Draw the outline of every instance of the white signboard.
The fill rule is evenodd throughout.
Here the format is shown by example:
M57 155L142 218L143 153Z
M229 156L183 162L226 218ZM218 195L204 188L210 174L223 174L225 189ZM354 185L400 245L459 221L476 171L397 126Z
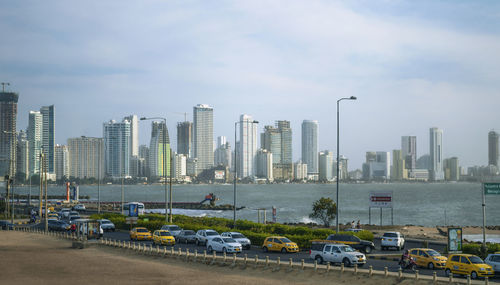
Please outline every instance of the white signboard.
M215 171L214 175L216 180L223 180L225 176L225 171L221 170L215 170Z
M389 191L385 192L370 192L369 200L370 202L370 207L377 208L392 208L392 201L393 193L392 191Z

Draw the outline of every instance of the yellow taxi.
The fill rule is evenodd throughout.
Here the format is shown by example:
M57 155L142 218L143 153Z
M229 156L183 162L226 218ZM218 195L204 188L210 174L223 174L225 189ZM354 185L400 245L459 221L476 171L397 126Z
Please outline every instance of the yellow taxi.
M485 263L482 259L477 256L469 254L451 254L448 258L445 268L445 275L449 277L450 273L464 275L470 275L473 280L479 277L494 277L494 272L491 266Z
M162 244L171 245L175 245L175 239L173 235L168 231L164 230L155 230L152 238L153 244L157 244L164 245Z
M137 228L133 228L130 232L130 239L133 240L151 240L152 238L151 232L146 228L142 227L135 227Z
M410 255L416 262L417 266L423 267L427 267L427 268L432 270L436 268L442 269L446 266L447 258L436 251L432 249L428 248L415 248L409 250Z
M265 239L263 243L262 248L264 252L273 251L280 251L284 253L289 252L296 252L300 251L298 245L294 242L290 241L288 238L280 236L270 236Z
M49 212L48 215L48 219L53 219L57 220L59 217L57 213Z

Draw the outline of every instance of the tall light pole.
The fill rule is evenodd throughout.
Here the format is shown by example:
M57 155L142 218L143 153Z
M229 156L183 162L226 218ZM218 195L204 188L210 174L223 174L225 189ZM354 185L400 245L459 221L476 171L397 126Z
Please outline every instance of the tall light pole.
M103 141L99 141L98 150L98 204L97 206L98 210L98 214L101 214L101 209L100 192L100 182L101 176L100 178L101 168L100 170L101 164L101 152ZM122 212L123 214L123 211Z
M235 154L234 161L233 190L233 228L237 227L236 226L236 198L237 178L237 163L238 151L236 146L237 138L237 125L242 122L241 121L237 121L236 123L235 121L235 126L234 131L235 129L234 136L235 140L234 141L234 148ZM255 124L259 122L255 120L250 123Z
M340 181L339 172L339 161L340 157L339 152L340 151L339 144L339 105L340 101L345 100L354 100L358 99L354 96L343 98L337 100L337 167L336 174L337 172L336 183L336 233L340 232L339 231L339 179Z
M167 187L166 158L166 135L167 127L166 118L160 117L151 117L149 118L145 117L141 117L140 120L163 120L164 122L165 129L163 131L163 167L164 184L165 190L165 222L171 221L169 222L172 223L172 185L170 180L170 218L170 220L168 215L167 216L168 204Z

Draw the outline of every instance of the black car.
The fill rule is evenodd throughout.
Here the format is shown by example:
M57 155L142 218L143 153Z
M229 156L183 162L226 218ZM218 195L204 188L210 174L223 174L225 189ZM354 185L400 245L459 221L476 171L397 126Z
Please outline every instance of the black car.
M194 231L190 230L182 230L177 237L177 242L179 243L183 242L187 244L188 243L195 243L196 241L196 234Z
M9 222L10 221L0 220L0 226L2 230L13 230L14 226L15 225Z
M327 237L327 240L331 241L335 241L336 243L340 243L348 245L357 250L359 250L367 254L371 253L372 251L375 247L373 243L373 242L368 241L359 239L359 238L353 235L343 234L332 234Z
M67 222L58 220L48 220L48 226L49 230L56 231L66 231L68 230L70 226Z

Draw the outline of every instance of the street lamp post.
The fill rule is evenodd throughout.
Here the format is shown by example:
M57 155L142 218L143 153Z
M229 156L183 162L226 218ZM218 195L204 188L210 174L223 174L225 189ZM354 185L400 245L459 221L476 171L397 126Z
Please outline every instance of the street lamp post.
M101 156L102 142L103 144L102 139L99 144L98 151L98 204L97 206L98 210L98 214L102 213L101 212L101 208L100 193L100 176L101 168L100 170L101 164ZM122 212L123 214L123 211Z
M234 136L234 150L235 152L234 161L233 190L233 228L237 227L236 226L236 198L237 178L237 160L238 154L236 145L237 137L237 125L242 122L238 121L236 123L235 121L235 126L234 131L235 129ZM255 124L259 122L255 120L250 123Z
M10 135L9 156L9 169L8 173L9 173L8 177L9 181L7 181L8 188L10 188L12 196L11 209L11 223L13 223L14 215L14 188L13 186L15 182L15 174L16 172L14 168L16 167L16 158L14 154L15 152L14 150L16 146L16 142L15 140L17 132L15 131L5 131L4 129L3 133L8 134ZM7 195L7 199L6 203L8 204L9 203L8 199L10 195ZM8 83L2 83L2 85L6 84L9 85ZM5 208L8 209L8 207Z
M345 100L354 100L358 99L354 96L343 98L337 100L337 165L336 174L337 174L336 181L336 210L336 232L338 235L339 229L339 179L339 161L340 157L339 152L340 151L339 144L339 105L340 101Z
M166 176L167 178L166 169L166 129L167 127L166 118L160 117L150 117L152 118L141 117L140 120L164 120L165 130L163 130L163 174L164 178L165 196L165 220L167 223L169 220L171 224L172 222L172 184L170 180L170 219L167 214L168 208L167 184L167 181Z

